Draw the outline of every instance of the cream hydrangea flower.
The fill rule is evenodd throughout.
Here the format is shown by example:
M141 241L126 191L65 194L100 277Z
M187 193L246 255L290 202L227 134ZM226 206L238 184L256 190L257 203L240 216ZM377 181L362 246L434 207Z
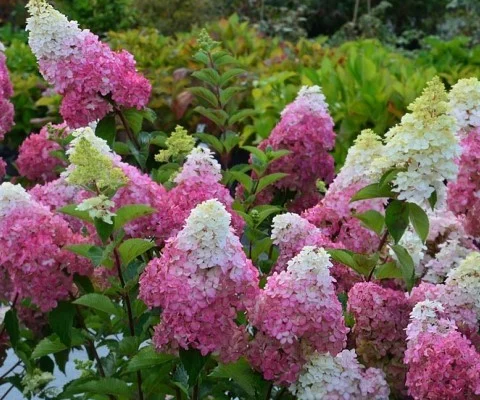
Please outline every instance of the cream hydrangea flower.
M23 203L27 208L33 201L31 197L21 185L15 185L9 182L5 182L0 185L0 217L6 216L12 209L17 207Z
M172 158L174 159L180 156L182 157L190 153L193 148L195 144L195 140L181 125L177 125L174 132L167 138L165 143L167 147L166 149L162 150L155 156L155 160L159 162L166 162Z
M321 282L325 285L328 285L333 281L329 270L333 265L330 260L330 256L328 254L323 248L319 248L312 246L305 246L300 253L287 263L287 271L295 275L296 277L301 278L310 274L313 272L317 277L317 281Z
M296 99L302 98L308 100L307 104L312 111L324 111L328 110L328 105L325 96L322 91L321 87L317 85L311 86L302 86L297 95ZM282 115L287 111L287 107L282 111Z
M448 95L449 104L451 109L449 114L456 118L460 131L465 133L472 128L476 128L480 126L480 81L476 78L471 78L467 79L460 79L452 88Z
M187 157L184 167L174 179L174 182L178 184L196 177L207 175L211 176L213 180L220 181L222 177L221 172L221 166L215 158L213 152L208 147L198 146L193 149Z
M79 205L75 208L80 211L88 211L89 216L94 219L100 219L109 224L114 224L112 219L116 214L110 211L116 204L103 194L101 195L83 200Z
M382 151L382 156L373 161L372 172L379 176L391 168L401 168L405 170L398 173L397 177L392 182L394 186L393 190L399 194L398 198L424 206L432 194L436 190L439 197L443 197L445 190L444 180L455 179L458 168L454 161L460 155L460 149L456 135L457 127L455 118L449 114L450 108L444 86L438 77L428 83L422 94L408 107L411 113L404 115L400 123L389 130L386 136L386 143Z

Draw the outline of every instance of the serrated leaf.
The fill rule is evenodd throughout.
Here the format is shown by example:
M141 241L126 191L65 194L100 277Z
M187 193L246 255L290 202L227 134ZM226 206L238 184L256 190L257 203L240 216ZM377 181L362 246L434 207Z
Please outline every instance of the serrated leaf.
M151 241L143 239L137 238L132 238L134 239L129 239L123 242L118 248L119 253L123 263L127 265L133 260L137 257L144 253L151 248L155 247L155 243Z
M84 295L73 302L73 304L77 304L103 312L104 312L110 315L116 315L121 314L121 310L113 303L111 299L104 295L96 293L90 293Z
M117 230L121 228L131 221L155 213L156 211L155 209L147 205L139 204L133 204L131 205L126 205L120 208L115 212L116 214L114 222L114 230Z
M408 252L405 248L399 245L392 245L391 247L395 254L397 258L400 265L400 269L402 273L402 276L406 284L408 292L410 292L414 285L415 279L415 266L412 258Z
M410 221L416 232L424 244L428 236L429 230L429 220L427 215L423 209L414 203L408 203L409 213L409 217Z
M57 334L61 342L67 346L67 347L71 345L73 325L74 318L75 312L75 307L69 302L62 301L58 303L57 307L48 313L48 318L49 324L53 332Z
M365 187L361 189L351 198L350 202L375 198L390 198L395 196L395 193L392 192L388 186L381 186L375 183Z
M129 362L127 368L127 372L134 372L139 370L151 368L171 361L176 358L172 355L164 353L158 353L152 346L148 346L141 349Z
M31 356L32 360L38 358L51 354L57 353L69 349L66 345L61 342L57 335L52 335L48 337L41 340L35 348ZM78 330L72 330L72 337L71 346L79 346L83 344L85 340L81 334Z
M228 125L233 125L239 122L248 117L253 117L257 114L255 110L253 109L244 109L240 111L239 111L231 116L228 121Z
M257 186L256 190L256 194L257 194L267 187L276 182L289 175L285 173L272 173L274 174L267 175L261 178L260 179Z
M216 66L220 66L230 64L238 64L238 61L228 53L221 51L214 53L212 57Z
M375 278L378 279L390 279L401 278L403 277L402 272L398 267L396 263L394 262L387 262L389 263L382 264L376 267L375 272Z
M359 214L355 214L354 217L362 221L363 225L365 226L379 235L380 235L383 230L385 223L383 215L377 211L373 210L369 210Z
M208 102L211 106L216 107L219 105L217 97L209 90L203 87L192 87L187 90L195 96L199 98L203 99Z
M210 62L210 60L208 56L205 52L201 51L198 51L198 52L194 54L192 58L196 61L205 64L203 65L208 65Z
M251 178L246 174L242 172L238 171L229 171L229 174L235 178L238 182L240 182L249 193L252 192L253 188L253 182Z
M93 223L93 219L89 215L88 211L81 211L76 209L77 205L75 204L71 204L63 207L59 209L57 209L58 212L75 217L84 221L91 223Z
M241 87L233 86L220 91L220 101L223 107L224 106L231 100L231 99L235 94L240 92L244 89Z
M212 68L205 68L198 71L193 72L192 75L194 77L213 86L215 86L219 85L221 80L220 76L216 70Z
M409 208L407 203L399 200L393 200L387 207L385 213L385 223L387 227L388 231L395 241L395 244L399 242L408 226L409 222Z
M221 75L220 78L219 84L220 86L224 86L226 84L232 79L246 72L244 69L236 68L231 68Z

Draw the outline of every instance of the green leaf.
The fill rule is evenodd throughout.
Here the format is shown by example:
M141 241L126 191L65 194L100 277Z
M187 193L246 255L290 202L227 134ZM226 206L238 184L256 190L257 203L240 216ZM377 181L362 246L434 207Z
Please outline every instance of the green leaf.
M353 252L349 251L350 250L334 249L328 249L327 251L332 259L340 263L350 267L355 270L358 268L357 264L354 259L353 256Z
M125 381L116 378L109 377L96 380L89 380L88 382L84 382L80 384L77 384L73 387L67 388L71 394L74 389L74 393L88 393L100 395L106 395L121 396L124 398L130 399L135 398L134 394L133 387L129 386Z
M433 211L437 202L437 194L436 189L435 192L434 190L428 200L430 205Z
M259 398L260 393L262 393L265 385L269 384L262 379L261 375L253 370L245 359L241 358L237 362L230 364L219 364L209 375L209 377L233 380L245 393L250 399Z
M221 75L220 78L219 85L223 87L225 85L232 79L247 72L243 69L237 68L231 68Z
M57 334L61 342L67 346L71 346L73 324L75 312L75 307L69 302L62 301L58 303L57 307L48 313L48 318L49 324L53 332Z
M122 311L113 303L111 299L104 295L96 293L90 293L84 295L73 302L73 304L77 304L103 312L104 312L110 315L116 315L121 314Z
M95 131L95 135L107 141L108 145L112 146L115 140L116 136L116 123L115 118L113 114L109 114L100 121L97 125Z
M228 115L225 111L218 109L208 109L204 107L200 106L198 106L193 110L196 112L202 115L214 123L218 126L224 126L226 121L227 121Z
M71 204L58 209L57 211L64 214L72 216L87 222L92 223L93 223L93 219L89 215L88 211L80 211L76 209L77 205L75 204Z
M385 172L380 179L379 184L381 186L385 186L396 178L399 172L403 171L405 169L401 169L396 168L392 169L391 169Z
M248 117L253 117L257 115L257 112L253 109L244 109L240 111L239 111L234 114L229 118L228 123L229 125L233 125L243 120Z
M287 155L291 153L291 151L285 149L281 149L279 150L274 150L276 151L271 150L266 152L269 162L276 160Z
M361 189L351 198L350 202L368 199L377 198L391 198L395 196L395 193L391 192L390 188L387 186L381 186L376 183L367 186Z
M194 136L198 138L203 142L210 145L217 153L222 154L224 150L224 147L221 141L213 135L205 133L198 133L194 135Z
M285 173L272 173L274 174L267 175L261 178L260 179L258 185L256 189L256 194L257 194L267 187L285 177L289 175Z
M144 253L151 248L155 247L155 243L149 240L142 239L138 238L132 238L134 239L129 239L125 241L119 246L118 250L123 263L127 265L133 260L137 257Z
M217 97L209 90L203 87L192 87L187 90L190 92L195 96L199 98L203 99L208 102L211 106L216 107L219 105Z
M104 244L107 243L109 238L112 233L114 228L114 223L110 224L98 218L94 218L94 224L98 235Z
M147 107L141 110L141 112L143 117L148 121L153 123L157 119L157 115L155 111L154 110Z
M369 210L359 214L355 214L354 217L360 220L365 226L379 235L382 233L385 223L384 216L380 213L374 210Z
M267 155L261 150L259 148L252 146L243 146L242 149L246 150L249 152L261 162L266 164L268 161Z
M57 335L54 334L41 340L35 348L32 354L32 359L39 358L51 354L57 353L69 349L66 345L61 342ZM83 344L85 340L81 334L78 330L73 330L72 337L71 346L78 346Z
M409 208L407 203L399 200L393 200L387 207L385 213L385 223L389 232L397 244L400 240L408 226L409 222Z
M19 323L18 319L17 314L14 308L10 308L5 315L4 322L5 329L9 336L10 342L15 349L19 341L20 337L20 332Z
M164 353L158 353L152 346L148 346L141 349L129 362L127 368L127 372L133 372L144 369L148 369L171 361L176 358L172 355Z
M126 205L120 208L115 212L116 214L114 221L114 230L117 230L121 228L129 222L138 218L146 216L155 213L156 211L155 209L147 205L139 204L133 204L131 205Z
M234 86L233 86L220 91L220 101L223 107L224 106L225 106L231 99L234 95L242 91L243 89L242 87Z
M238 171L229 171L229 174L235 179L243 185L245 189L249 192L252 192L253 188L253 180L246 174L242 172Z
M408 291L410 292L414 285L415 281L415 266L412 258L408 252L405 248L399 245L392 245L391 247L394 252L399 262L402 275L407 287Z
M428 236L429 230L429 220L427 215L423 209L414 203L408 203L409 213L409 218L411 223L421 240L425 243Z
M115 142L112 147L115 152L116 153L120 155L128 155L131 153L130 148L126 143L122 142Z
M375 268L375 278L378 279L388 279L403 278L402 271L400 270L395 262L387 262L389 263L382 264Z
M141 131L144 117L142 111L135 108L131 108L126 110L125 111L124 109L123 114L130 128L133 132L135 135L139 133Z
M208 355L207 357L202 356L199 350L194 349L190 349L186 350L180 347L179 355L183 366L188 375L188 383L190 387L193 387L196 383L202 370L208 359Z
M210 62L210 60L207 54L203 51L198 51L198 52L194 54L192 58L196 61L201 63L205 65L208 65Z
M221 78L217 71L215 69L211 68L205 68L198 71L192 72L192 76L202 81L207 83L212 86L216 86L220 84Z
M273 214L277 213L283 210L281 208L277 206L273 206L267 205L269 206L265 207L260 211L259 210L258 216L256 219L257 225L259 225L267 218ZM254 209L258 210L258 207Z

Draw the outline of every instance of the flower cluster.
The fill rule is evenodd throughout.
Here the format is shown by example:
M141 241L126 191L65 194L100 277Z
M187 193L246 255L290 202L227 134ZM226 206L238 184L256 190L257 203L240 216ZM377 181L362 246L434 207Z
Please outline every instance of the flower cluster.
M445 193L444 180L454 179L457 173L455 158L459 156L460 150L456 136L457 126L455 118L449 115L450 109L445 88L438 77L428 83L422 94L408 107L411 112L402 117L401 123L390 129L386 135L386 143L382 151L382 156L375 159L372 168L375 174L379 175L391 168L398 168L402 169L392 182L394 191L399 193L398 198L424 206L435 190L439 198L443 198Z
M92 271L92 266L87 259L81 259L62 247L68 244L83 243L83 238L73 233L62 218L53 214L45 207L34 201L28 193L21 187L4 182L0 187L0 264L7 272L13 288L12 292L18 295L20 299L29 298L43 311L53 310L59 300L67 297L72 289L73 274L89 275Z
M237 214L232 209L233 200L227 188L220 183L222 177L220 164L214 159L213 154L207 147L195 147L187 157L186 161L181 170L174 180L176 186L167 193L158 207L161 216L157 233L157 237L160 241L165 240L175 235L182 227L191 210L204 201L211 199L216 199L222 203L231 215L232 219L232 224L236 233L240 235L243 231L244 223L243 219Z
M68 21L66 17L57 11L44 0L30 0L27 6L30 16L27 21L27 29L29 33L29 44L38 61L41 73L48 82L54 85L56 91L64 96L61 107L61 113L68 125L74 128L85 126L89 123L102 118L113 109L110 100L119 106L142 108L147 104L151 90L151 84L136 71L133 55L125 51L116 54L105 44L99 41L98 37L89 31L80 29L75 21Z
M366 368L358 362L355 350L344 350L335 356L328 354L314 353L304 367L301 374L296 383L290 386L290 391L300 400L313 400L322 399L326 400L347 399L370 400L388 400L390 391L385 379L385 375L381 370L374 368Z
M155 156L155 160L161 162L166 162L171 159L175 160L179 157L183 157L189 154L192 150L195 144L195 141L193 137L189 135L187 131L181 126L177 125L174 132L166 139L165 144L167 148L161 151Z
M329 269L332 265L324 249L306 246L298 255L288 262L287 270L270 276L265 287L259 295L253 308L249 310L249 320L258 332L250 343L249 358L253 366L259 369L267 379L282 383L294 383L309 354L315 351L336 355L345 347L347 330L342 312L342 307L336 295ZM286 363L283 358L285 354L289 356Z
M13 105L10 101L10 99L13 95L13 88L9 76L6 64L6 58L4 52L4 46L0 41L0 141L4 139L5 134L10 130L13 125L14 121L14 109Z
M332 157L328 152L333 148L335 141L335 133L333 129L333 121L328 112L328 107L320 87L315 86L311 87L303 87L299 92L296 100L284 109L280 121L271 133L269 138L260 143L259 148L263 150L270 148L274 150L287 149L291 153L273 162L269 168L268 173L279 172L288 173L289 175L275 183L275 188L295 191L310 197L310 202L302 202L303 209L313 206L319 200L319 196L309 196L310 192L316 193L316 181L320 179L328 183L332 181L334 174L334 162Z
M234 233L230 226L231 217L222 204L216 200L208 200L194 208L187 219L184 227L175 238L167 242L161 257L155 259L148 264L140 280L140 297L150 307L158 307L162 309L162 318L160 324L156 326L153 341L158 350L170 352L189 347L200 350L203 355L214 352L219 354L223 361L232 361L239 357L246 348L246 331L235 323L237 313L252 305L258 290L258 272L244 254L241 243Z
M56 179L60 173L59 169L66 166L65 162L51 153L61 150L61 146L55 141L51 140L59 136L63 137L68 133L67 126L63 124L61 125L48 125L42 128L38 134L32 134L26 139L23 142L19 149L19 155L16 161L17 168L20 174L33 181L46 182Z
M460 131L460 135L467 134L471 128L480 128L480 81L476 78L470 78L468 79L460 79L451 89L448 95L449 104L450 106L450 113L456 120Z

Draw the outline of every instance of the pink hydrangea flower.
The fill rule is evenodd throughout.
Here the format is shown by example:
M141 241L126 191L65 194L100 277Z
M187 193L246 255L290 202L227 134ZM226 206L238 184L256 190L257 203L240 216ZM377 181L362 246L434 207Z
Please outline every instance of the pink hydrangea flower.
M55 308L57 301L66 298L72 289L73 274L87 275L91 274L93 269L89 260L76 255L62 248L68 244L83 243L84 239L79 235L74 234L62 218L54 215L45 207L34 201L31 197L23 188L7 183L0 185L0 264L7 273L12 283L12 290L18 295L20 299L29 298L44 312Z
M303 87L294 102L290 104L283 110L280 121L271 133L269 138L260 143L259 148L264 151L270 148L274 150L286 149L292 152L291 153L274 161L268 169L268 173L281 172L290 174L273 185L276 189L296 191L299 197L305 196L303 200L296 199L294 202L298 211L298 204L302 205L303 209L310 207L317 203L320 198L316 190L316 182L319 178L327 183L331 182L334 176L334 161L332 156L327 152L333 149L335 142L335 133L333 129L334 123L328 112L328 108L323 94L318 86Z
M336 295L329 269L332 265L324 249L307 246L288 263L287 270L270 276L265 287L259 295L254 305L249 311L249 321L258 332L250 343L248 356L253 366L261 371L265 377L279 383L292 383L296 378L308 355L314 351L325 352L336 355L345 347L347 330L342 312L342 307ZM264 351L269 355L264 357Z
M13 105L10 101L10 99L13 95L13 88L9 76L6 64L6 58L4 52L4 46L0 41L0 141L2 141L5 135L12 127L14 123L14 109Z
M159 227L157 233L157 238L161 241L173 236L183 227L185 220L188 216L193 208L204 201L211 199L216 199L222 203L231 215L232 221L232 225L238 235L242 234L245 223L242 217L234 212L232 208L233 199L227 188L220 183L222 177L220 164L214 159L213 154L208 148L202 147L196 147L188 156L183 168L174 180L177 185L164 196L158 208L160 212Z
M479 171L480 159L480 128L475 128L461 141L462 155L458 161L459 171L456 182L449 182L448 187L448 206L455 214L463 216L467 233L476 237L480 236L480 175Z
M245 310L247 306L252 306L258 291L258 272L244 254L242 245L230 226L231 217L224 206L216 200L207 200L193 209L179 234L167 242L161 257L151 261L146 268L140 280L140 297L150 308L162 308L162 316L160 324L156 326L153 341L158 350L164 352L174 352L181 348L196 348L203 354L217 353L224 362L233 361L245 351L247 336L245 328L236 324L237 313Z
M41 73L48 82L54 85L55 90L64 96L60 111L67 124L74 128L85 126L89 123L102 118L113 109L108 99L110 99L118 106L141 109L148 103L152 87L147 80L137 72L133 56L126 51L115 53L95 35L87 30L80 30L76 21L68 21L66 17L57 11L44 0L31 0L27 6L31 16L27 21L27 29L29 33L29 44L39 63Z
M60 125L48 125L42 128L38 134L32 134L24 140L19 149L19 154L16 163L19 173L32 181L47 182L56 179L60 174L59 168L67 166L65 162L56 157L51 154L53 151L60 150L61 146L53 140L53 134L63 138L68 132L68 127L64 124Z

